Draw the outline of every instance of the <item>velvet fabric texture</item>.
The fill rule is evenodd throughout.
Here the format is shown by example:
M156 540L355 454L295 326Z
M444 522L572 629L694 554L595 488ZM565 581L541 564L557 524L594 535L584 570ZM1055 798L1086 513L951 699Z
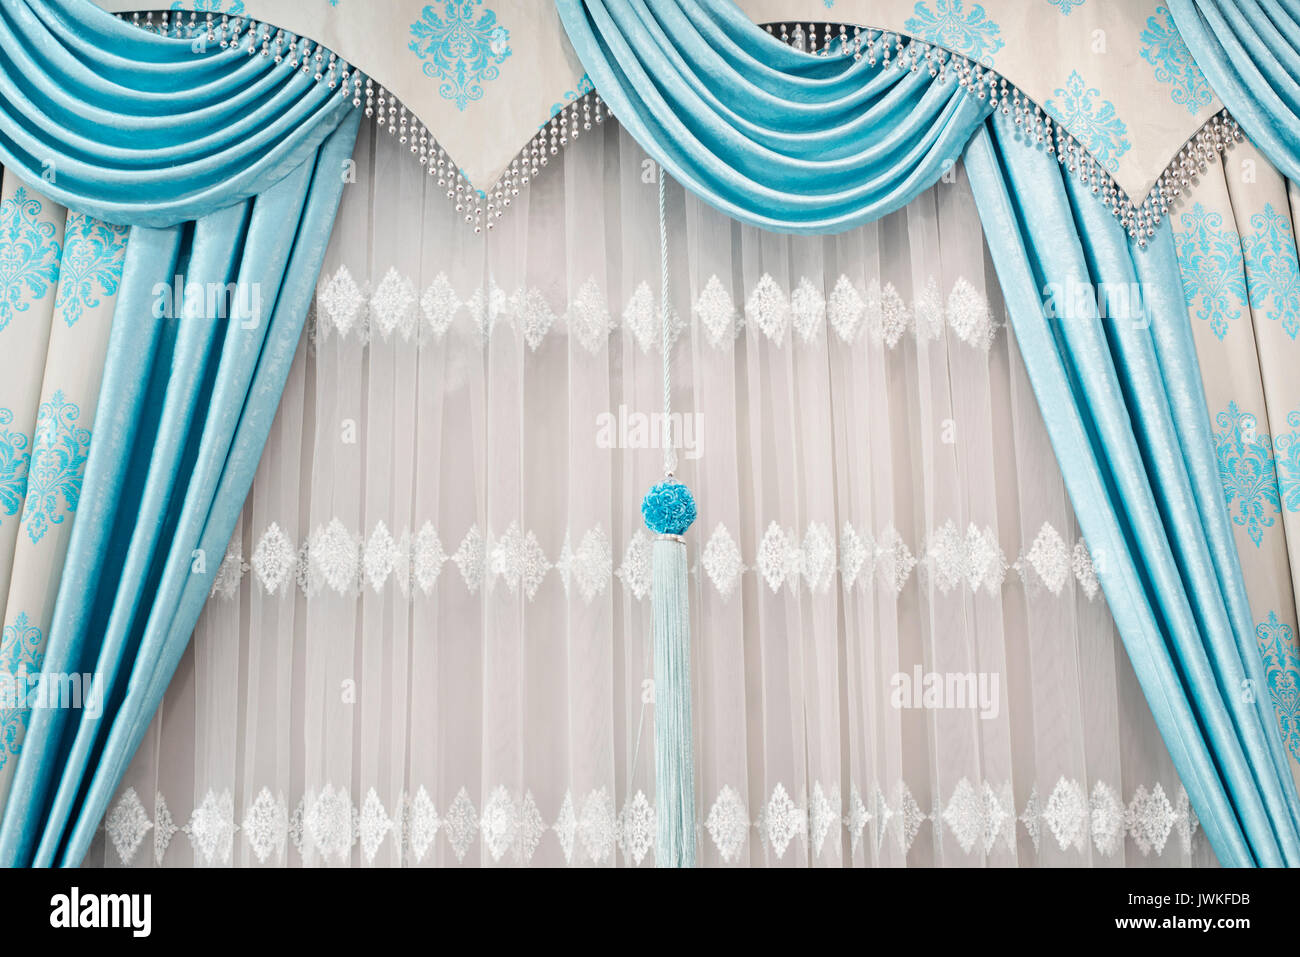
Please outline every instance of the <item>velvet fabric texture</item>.
M802 233L838 232L876 219L907 204L951 167L990 107L949 75L943 83L934 82L927 69L899 70L841 55L809 57L760 29L732 3L704 3L688 0L557 0L557 7L570 38L594 84L620 122L675 179L730 216L769 230Z
M1169 6L1178 30L1213 90L1252 141L1290 181L1300 181L1300 4L1293 0L1170 0Z
M1169 226L1163 222L1145 248L1137 248L1108 208L1037 143L1018 142L1014 122L949 81L940 85L924 71L873 68L850 57L812 57L784 46L727 3L706 5L690 0L555 0L562 19L598 90L641 145L687 187L730 215L769 228L812 233L835 232L899 207L932 181L967 142L966 164L1020 347L1072 499L1118 628L1196 813L1223 865L1300 865L1300 804L1263 690L1266 686L1214 457L1209 421ZM1098 300L1077 315L1048 314L1050 292L1069 300L1080 283L1109 310L1118 311L1115 294L1140 288L1143 302L1136 315L1099 319Z
M0 830L0 865L79 864L187 643L224 554L271 424L315 285L360 121L349 95L273 59L151 35L120 22L85 0L20 0L0 8L0 159L72 209L131 226L80 504L69 545L42 668L43 675L93 675L103 694L102 715L85 709L35 707Z

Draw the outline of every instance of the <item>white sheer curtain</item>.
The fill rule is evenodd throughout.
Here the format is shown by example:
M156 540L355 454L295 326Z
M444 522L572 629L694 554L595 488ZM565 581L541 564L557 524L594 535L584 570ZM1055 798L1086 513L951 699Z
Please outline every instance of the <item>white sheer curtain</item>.
M427 172L394 139L363 134L323 279L312 334L299 353L266 455L196 638L109 815L93 861L110 865L650 865L653 861L652 704L648 544L638 505L662 467L648 415L660 407L656 168L613 122L605 122L556 155L489 234L475 236ZM680 477L695 491L701 516L690 534L700 859L707 865L1153 865L1212 863L1101 598L1019 358L1006 330L970 193L959 169L903 211L838 238L792 238L746 228L668 186L675 410L685 411Z

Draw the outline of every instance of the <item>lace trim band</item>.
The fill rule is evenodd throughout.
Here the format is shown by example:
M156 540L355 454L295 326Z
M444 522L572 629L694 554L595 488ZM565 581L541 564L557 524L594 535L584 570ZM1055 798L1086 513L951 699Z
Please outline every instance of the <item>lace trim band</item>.
M359 285L344 265L318 290L315 338L331 336L367 342L376 337L423 343L440 341L458 317L468 317L474 336L485 342L502 324L514 330L535 351L549 334L563 326L588 352L597 353L616 330L632 336L643 353L662 349L658 305L647 281L639 283L619 316L610 311L605 294L593 277L581 285L567 309L556 311L539 289L519 289L509 295L494 283L461 300L443 272L421 293L411 279L390 268L374 288ZM842 274L827 292L822 280L801 277L789 293L768 273L760 277L739 309L723 282L714 274L706 281L690 312L710 345L721 348L750 328L780 346L795 337L810 344L829 327L840 341L852 345L864 330L874 343L894 349L907 333L919 341L936 341L948 331L967 345L987 353L1001 326L984 295L964 278L957 278L945 297L931 276L909 307L892 283L873 279L864 290ZM671 345L687 326L674 312L669 341Z
M530 790L520 794L500 785L492 790L480 812L464 786L440 814L424 787L399 796L390 814L372 786L358 808L347 790L329 785L303 795L291 813L283 795L264 787L237 817L231 790L209 790L183 826L177 826L162 793L154 794L153 819L133 787L121 792L103 827L122 864L131 864L152 829L154 862L161 865L177 830L187 835L197 857L208 865L230 865L238 832L260 864L285 864L289 846L303 862L345 863L359 843L363 861L371 865L386 839L395 843L404 864L422 864L441 832L458 862L479 842L494 862L529 863L545 837L554 835L568 864L613 864L617 847L628 866L639 866L653 852L656 808L640 789L617 810L607 788L596 788L579 801L567 790L553 824L545 821ZM959 780L945 803L936 799L930 812L923 811L907 785L898 782L887 796L878 785L863 793L853 784L845 806L838 785L827 788L815 781L810 798L796 802L779 782L753 821L741 795L729 785L719 790L702 827L725 863L735 863L756 829L763 851L781 861L797 837L812 859L842 857L846 837L854 855L870 841L878 854L889 840L906 856L926 821L932 826L936 848L942 846L945 827L966 854L1016 851L1017 823L1023 826L1037 854L1045 832L1062 852L1087 853L1090 844L1102 857L1114 857L1129 838L1143 856L1162 855L1175 830L1184 855L1193 851L1199 822L1181 785L1171 803L1162 785L1138 786L1126 806L1115 787L1097 780L1090 793L1078 780L1060 776L1045 803L1034 786L1017 818L1010 784Z
M475 523L449 557L432 522L394 535L381 520L366 537L351 530L334 518L297 546L277 522L269 524L246 563L237 540L232 543L215 576L211 594L232 599L249 570L265 595L285 595L296 585L308 599L326 589L342 596L358 596L368 589L380 595L391 582L407 597L432 594L446 561L454 562L469 593L504 585L512 597L521 591L531 602L552 568L558 573L567 596L574 588L588 605L617 577L635 600L645 600L651 588L652 539L640 528L632 535L616 572L609 535L598 525L576 539L567 532L560 552L552 564L534 534L513 523L500 535L484 534ZM773 593L802 584L814 593L826 594L838 572L844 592L872 583L896 595L902 591L915 567L943 594L960 589L997 595L1011 570L1028 587L1061 596L1072 578L1090 601L1100 591L1092 559L1082 538L1070 546L1049 522L1042 525L1032 543L1010 565L992 529L969 524L964 533L951 519L932 532L918 558L891 525L874 537L869 530L845 521L837 544L832 530L822 522L810 522L802 536L773 522L767 526L752 564L745 564L733 534L721 522L716 525L690 574L704 573L724 602L732 597L743 574L754 570Z

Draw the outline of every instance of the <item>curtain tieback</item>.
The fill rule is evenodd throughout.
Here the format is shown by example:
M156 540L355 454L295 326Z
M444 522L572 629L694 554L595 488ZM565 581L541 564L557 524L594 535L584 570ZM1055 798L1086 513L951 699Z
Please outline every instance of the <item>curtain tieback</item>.
M652 588L655 706L655 779L657 814L656 861L660 867L693 867L695 863L695 814L690 662L690 628L686 548L684 534L696 518L696 506L689 488L674 480L675 455L671 421L671 341L664 170L658 169L658 200L661 271L661 316L663 365L664 481L652 487L641 504L646 525L659 535L653 550Z

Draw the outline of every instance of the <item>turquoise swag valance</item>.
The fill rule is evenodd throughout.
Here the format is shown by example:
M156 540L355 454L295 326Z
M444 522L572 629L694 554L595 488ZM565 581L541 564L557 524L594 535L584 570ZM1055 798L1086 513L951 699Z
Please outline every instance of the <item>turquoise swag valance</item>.
M898 52L885 42L851 56L811 57L759 29L733 4L682 3L559 3L571 37L597 89L625 126L675 178L728 214L763 228L796 232L842 231L899 209L939 178L957 159L992 104L972 82L935 83L930 70L950 65L927 57L924 69L884 69Z
M181 37L160 36L136 29L83 0L12 0L0 8L0 162L42 195L86 216L129 227L94 423L79 423L93 433L56 600L34 651L45 674L94 673L103 684L104 711L34 708L22 740L0 830L0 862L9 865L75 865L80 861L190 637L249 488L297 345L344 183L360 113L354 106L361 77L317 44L261 26ZM160 287L187 291L171 308L159 302ZM238 290L210 298L188 290Z
M1263 697L1238 694L1244 682L1266 687L1241 571L1217 474L1208 416L1168 221L1167 206L1192 164L1237 135L1231 124L1216 119L1146 197L1126 197L1110 177L1108 158L1087 149L1022 92L986 66L935 44L860 27L828 31L816 53L793 49L746 18L729 0L555 0L575 50L609 108L664 168L713 205L738 218L768 228L809 233L837 232L897 208L938 179L951 161L964 157L1020 348L1084 535L1099 561L1098 575L1139 680L1199 819L1223 865L1300 865L1300 802L1277 733L1277 718ZM1057 321L1046 318L1040 291L1052 283L1104 290L1143 286L1146 313L1132 323L1108 299Z
M245 42L225 43L217 37L169 38L147 33L106 14L84 0L24 0L0 6L0 163L26 174L47 196L70 208L112 223L141 226L164 226L195 219L261 193L315 155L325 138L351 116L352 98L338 82L342 65L331 64L329 83L315 78L320 48L301 40L297 56L248 54Z

